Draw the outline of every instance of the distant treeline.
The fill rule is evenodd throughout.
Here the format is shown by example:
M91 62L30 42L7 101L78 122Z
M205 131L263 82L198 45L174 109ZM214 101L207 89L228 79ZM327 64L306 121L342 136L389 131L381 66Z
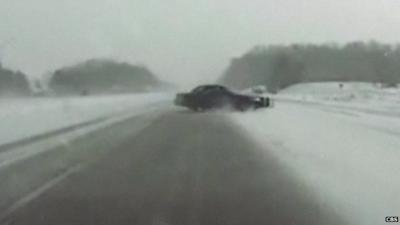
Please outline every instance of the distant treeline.
M36 80L30 85L26 75L17 71L17 72L4 68L0 61L0 97L16 97L34 95L82 95L103 94L124 93L143 92L166 89L170 89L172 85L159 80L151 71L144 66L138 65L132 65L128 63L122 63L111 60L103 59L94 59L72 66L61 68L50 74L48 82L44 82ZM48 83L48 85L43 85L44 83Z
M115 93L142 92L159 89L168 85L158 80L154 74L144 66L133 65L126 63L122 63L104 59L94 59L72 66L63 68L55 71L50 80L49 87L51 90L58 94L79 94L83 95L92 94Z
M250 86L258 85L262 84L267 86L270 91L274 92L280 89L296 83L305 82L330 81L352 81L379 82L391 86L395 85L400 82L400 46L395 46L371 42L366 43L360 42L353 42L345 45L331 44L316 45L312 44L297 44L286 46L281 45L268 47L262 46L256 47L241 57L232 60L230 65L223 75L219 82L235 88L246 88Z
M0 96L23 96L31 94L30 86L25 74L7 69L2 66L1 61L0 64Z

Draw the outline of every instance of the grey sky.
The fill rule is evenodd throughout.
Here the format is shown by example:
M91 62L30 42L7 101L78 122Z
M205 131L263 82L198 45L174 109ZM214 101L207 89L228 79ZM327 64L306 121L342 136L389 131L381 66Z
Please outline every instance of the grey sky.
M302 42L328 42L333 41L342 42L356 40L369 40L373 39L393 43L399 42L400 34L400 1L396 0L170 0L166 1L158 0L0 0L0 53L4 64L14 69L19 69L33 76L38 76L45 72L89 58L100 57L115 58L123 61L144 63L164 79L174 81L184 85L210 81L216 78L228 64L231 57L240 55L253 46L259 44Z

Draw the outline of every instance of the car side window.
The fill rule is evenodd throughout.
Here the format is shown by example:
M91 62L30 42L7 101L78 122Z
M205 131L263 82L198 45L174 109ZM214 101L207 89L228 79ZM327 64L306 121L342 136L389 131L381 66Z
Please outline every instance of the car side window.
M225 88L217 86L214 86L210 87L204 86L205 87L200 87L196 88L191 92L194 94L200 96L219 96L227 94L228 92Z
M215 97L224 95L227 93L223 90L225 89L218 88L215 88L207 90L204 92L205 95L210 96L215 96Z

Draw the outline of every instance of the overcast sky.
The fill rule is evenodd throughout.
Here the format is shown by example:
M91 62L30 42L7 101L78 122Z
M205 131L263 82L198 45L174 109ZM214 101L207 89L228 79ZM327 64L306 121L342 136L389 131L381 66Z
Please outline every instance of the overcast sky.
M377 40L396 44L400 39L400 0L170 0L166 1L160 0L0 0L0 52L3 64L14 69L19 69L35 77L64 65L69 65L86 59L98 57L115 58L122 61L145 64L162 78L182 84L189 85L196 83L213 81L228 64L231 57L239 56L255 45L300 42L344 42L356 40Z

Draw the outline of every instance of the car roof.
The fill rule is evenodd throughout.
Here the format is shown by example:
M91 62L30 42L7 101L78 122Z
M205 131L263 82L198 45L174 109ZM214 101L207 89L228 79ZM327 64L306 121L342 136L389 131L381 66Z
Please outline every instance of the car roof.
M196 91L201 91L213 89L222 90L227 90L227 88L221 85L203 85L199 86L195 88L191 91L195 92L194 91L198 92Z

